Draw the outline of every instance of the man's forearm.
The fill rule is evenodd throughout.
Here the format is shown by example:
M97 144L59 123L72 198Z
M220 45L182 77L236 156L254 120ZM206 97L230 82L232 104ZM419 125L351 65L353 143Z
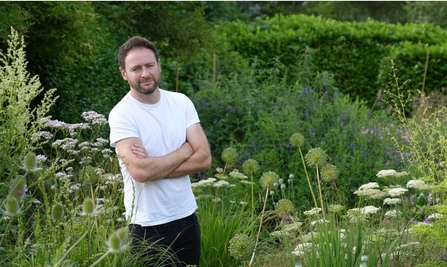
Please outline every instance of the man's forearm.
M136 181L141 182L145 182L152 181L168 177L175 170L180 166L192 156L192 150L191 146L187 142L178 149L164 156L158 157L147 157L143 159L139 158L134 161L132 165L128 165L128 169L131 175Z
M165 177L171 178L180 177L186 175L188 175L202 171L210 168L211 164L211 158L209 152L205 150L198 150L189 158L185 161L183 162L176 168Z

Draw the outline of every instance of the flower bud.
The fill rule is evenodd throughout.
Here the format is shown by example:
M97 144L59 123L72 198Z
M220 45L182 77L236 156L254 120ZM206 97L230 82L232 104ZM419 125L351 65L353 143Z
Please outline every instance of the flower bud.
M18 214L20 210L20 207L19 202L15 197L9 196L8 195L6 202L6 211L7 215L13 216Z
M24 160L24 166L26 170L31 171L37 168L37 163L36 154L32 152L30 152L26 154Z
M64 207L59 203L58 203L54 205L52 209L51 215L54 220L59 221L63 219L64 215Z
M86 215L92 215L94 214L95 206L92 199L88 197L84 199L83 204L83 213Z
M128 227L122 227L111 234L108 240L108 246L111 252L118 252L122 251L127 248L128 231Z

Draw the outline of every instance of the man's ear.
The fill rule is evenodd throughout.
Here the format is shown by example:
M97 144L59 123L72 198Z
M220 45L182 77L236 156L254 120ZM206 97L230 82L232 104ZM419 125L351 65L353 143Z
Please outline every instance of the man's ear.
M160 74L162 72L161 61L162 60L158 59L158 63L160 71Z
M127 81L128 79L126 73L127 72L120 67L119 69L121 74L122 78Z

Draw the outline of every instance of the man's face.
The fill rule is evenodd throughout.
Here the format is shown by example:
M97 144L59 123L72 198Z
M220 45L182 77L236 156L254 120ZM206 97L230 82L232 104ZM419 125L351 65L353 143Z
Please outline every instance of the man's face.
M120 69L120 71L124 80L128 81L130 87L139 93L145 95L149 95L153 93L158 87L160 82L161 70L160 61L157 62L154 53L150 49L144 48L136 48L129 51L125 59L125 69Z

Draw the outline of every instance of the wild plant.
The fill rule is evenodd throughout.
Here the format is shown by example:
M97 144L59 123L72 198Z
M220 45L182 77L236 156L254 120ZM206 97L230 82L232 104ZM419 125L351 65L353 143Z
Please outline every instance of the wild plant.
M44 91L37 76L31 77L26 70L27 64L25 50L25 40L11 27L11 33L8 39L8 47L6 53L0 53L0 173L1 181L11 181L21 168L21 163L25 155L36 147L30 140L31 136L43 127L42 119L46 117L50 109L54 104L57 98L54 95L56 89L52 89ZM4 195L4 191L0 189L0 197ZM41 98L40 102L36 101L37 96Z
M45 115L58 98L52 96L54 89L43 93L38 77L29 78L26 68L24 41L12 29L7 54L1 56L0 107L1 162L2 180L0 191L1 208L0 221L0 266L66 266L70 265L83 266L89 265L114 266L128 265L126 231L121 228L127 224L122 214L121 194L116 195L122 188L117 161L108 147L108 141L98 136L98 130L108 126L104 116L93 111L82 113L85 123L69 124L52 119ZM38 95L43 97L40 105L36 104Z
M447 240L445 237L445 215L447 214L446 203L447 182L445 174L445 164L447 155L445 134L447 131L447 126L445 120L447 113L447 108L441 105L435 107L430 100L430 96L426 96L423 91L418 90L413 94L406 93L410 84L411 80L400 81L396 70L394 61L391 61L391 80L390 84L394 91L387 91L388 99L384 102L390 107L391 113L399 119L402 129L406 136L408 142L399 142L394 139L396 146L402 154L407 154L411 153L412 157L406 157L405 162L412 176L412 180L408 182L414 189L411 200L415 208L420 210L424 217L424 220L429 226L423 224L413 229L420 237L432 242L435 247L439 248L445 247ZM408 116L405 108L413 103L413 112ZM418 102L413 100L418 97Z

